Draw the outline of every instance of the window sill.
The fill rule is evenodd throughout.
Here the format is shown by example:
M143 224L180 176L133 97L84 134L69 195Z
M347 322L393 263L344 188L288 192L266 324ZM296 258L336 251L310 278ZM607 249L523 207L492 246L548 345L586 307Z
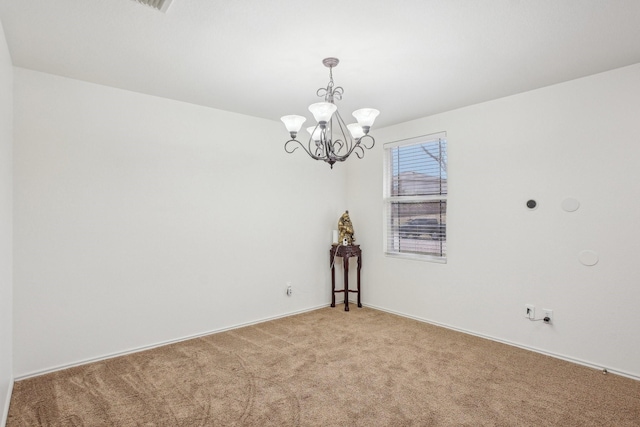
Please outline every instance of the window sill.
M447 263L447 257L441 257L430 255L426 255L406 253L390 252L385 252L385 256L390 257L388 258L406 259L436 263L445 264Z

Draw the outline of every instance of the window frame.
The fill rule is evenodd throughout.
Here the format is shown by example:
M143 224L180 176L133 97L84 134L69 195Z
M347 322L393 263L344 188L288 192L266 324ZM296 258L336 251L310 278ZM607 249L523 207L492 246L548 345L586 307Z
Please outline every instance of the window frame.
M393 203L412 202L432 202L443 201L447 206L445 209L445 216L448 209L448 182L445 194L392 196L391 191L393 183L392 149L399 147L429 143L444 140L446 145L444 152L446 156L448 166L448 144L446 132L434 133L391 142L384 144L383 165L383 248L385 256L396 258L408 259L439 263L447 263L448 236L447 235L447 221L445 221L444 228L444 238L440 243L445 245L445 249L443 255L437 255L429 253L402 252L390 247L390 234L391 206ZM448 171L445 179L448 179Z

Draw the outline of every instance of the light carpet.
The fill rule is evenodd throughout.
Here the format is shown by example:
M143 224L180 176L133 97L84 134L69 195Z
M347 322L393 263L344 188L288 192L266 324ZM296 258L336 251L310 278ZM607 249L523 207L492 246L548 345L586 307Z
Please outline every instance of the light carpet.
M15 383L7 426L185 426L545 426L640 426L640 382L588 368L521 349L371 309L354 307L347 313L339 306L301 314L64 370Z

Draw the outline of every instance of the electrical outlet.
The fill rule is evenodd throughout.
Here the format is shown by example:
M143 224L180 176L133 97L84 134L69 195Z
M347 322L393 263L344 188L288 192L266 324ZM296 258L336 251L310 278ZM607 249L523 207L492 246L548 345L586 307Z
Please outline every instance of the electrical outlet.
M526 318L533 319L535 318L535 306L530 304L526 304L525 307L524 315Z
M292 287L291 282L287 282L287 288L286 292L287 296L291 296L292 294Z
M543 309L543 318L545 323L552 323L553 317L553 310L547 309ZM549 320L547 321L546 319L548 318Z

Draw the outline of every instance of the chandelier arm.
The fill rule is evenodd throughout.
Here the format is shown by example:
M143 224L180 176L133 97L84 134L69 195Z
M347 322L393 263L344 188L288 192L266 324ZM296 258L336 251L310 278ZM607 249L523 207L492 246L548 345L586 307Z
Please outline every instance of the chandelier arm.
M350 147L346 154L340 156L336 156L336 161L343 161L347 159L354 151L358 158L362 159L365 154L365 148L369 149L373 148L375 144L375 140L372 136L368 135L364 135L364 136L358 139L354 145ZM371 139L371 146L367 146L366 144L362 143L365 138Z
M294 139L290 139L284 144L284 148L286 152L290 154L294 152L294 151L300 147L296 146L295 146L291 149L288 148L289 144L293 142L299 144L304 150L305 148L298 140Z
M313 139L320 124L316 124L316 126L312 128L307 128L311 136L308 141L307 146L308 148L304 150L313 158L317 160L322 160L326 161L327 157L325 154L325 146L324 142L325 138L325 129L320 129L319 141L316 141ZM315 153L313 155L310 153Z
M367 134L368 135L363 135L357 142L358 145L361 145L368 150L372 149L375 145L375 140L371 135ZM371 145L369 146L364 142L362 141L367 141L367 139L371 141Z
M325 160L326 158L326 156L324 156L323 151L324 151L322 146L317 146L315 150L315 158L318 160Z
M307 150L306 150L309 155L316 160L322 160L326 161L326 156L324 152L325 151L322 143L317 143L317 142L313 140L313 136L312 135L309 139L308 144L309 149ZM314 153L316 154L312 154L312 150ZM312 147L314 147L313 151Z
M342 100L342 97L344 93L344 89L342 87L338 86L333 89L333 97L338 100Z
M347 159L353 152L356 148L358 148L357 146L353 146L353 147L343 155L338 156L334 157L339 161L343 161Z
M328 88L319 88L316 93L317 96L320 97L324 97L326 102L326 98L329 91Z
M288 141L287 141L284 146L286 152L290 154L292 153L299 148L302 148L308 155L316 160L324 160L324 158L316 155L312 154L312 152L299 141L296 139L292 139ZM288 148L288 144L294 142L298 144L298 146L294 146L292 150Z
M344 89L340 86L334 87L330 84L325 88L319 88L315 94L319 97L324 97L326 103L327 102L334 103L334 99L337 100L341 100L344 93Z
M328 132L330 135L330 125L328 126L325 125L325 127L321 129L320 136L320 141L316 143L317 147L317 151L322 160L327 161L331 158L333 148L331 143L331 139L327 137Z
M335 153L339 153L344 149L347 153L351 152L353 145L353 140L347 127L343 119L338 111L334 114L336 118L335 119L338 125L339 130L344 140L338 139L333 144L339 146ZM332 127L333 125L333 117L332 119Z
M365 153L363 147L358 144L358 145L355 146L353 151L359 159L362 159L364 157Z
M335 153L340 153L342 149L343 149L345 145L341 139L338 139L333 142L334 152Z
M356 147L353 148L353 149L346 154L341 156L337 156L336 159L336 160L340 161L344 161L352 154Z

